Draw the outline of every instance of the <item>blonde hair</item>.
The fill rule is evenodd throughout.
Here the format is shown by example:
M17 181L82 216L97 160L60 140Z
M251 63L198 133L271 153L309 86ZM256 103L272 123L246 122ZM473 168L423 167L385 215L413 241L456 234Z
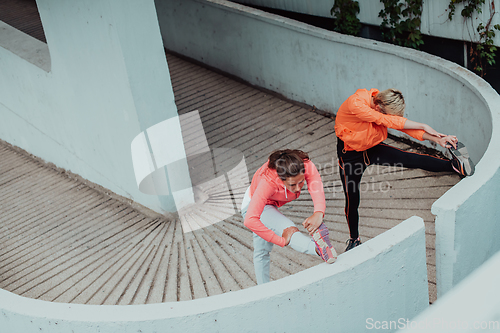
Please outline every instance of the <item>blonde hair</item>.
M405 104L404 97L400 91L392 88L381 91L375 96L373 100L374 104L379 106L382 113L387 114L400 116L404 116Z

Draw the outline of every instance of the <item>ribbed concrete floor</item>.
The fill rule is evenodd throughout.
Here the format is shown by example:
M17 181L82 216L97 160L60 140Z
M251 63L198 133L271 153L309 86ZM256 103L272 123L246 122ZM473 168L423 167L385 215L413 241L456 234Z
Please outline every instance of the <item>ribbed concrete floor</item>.
M92 304L138 304L193 299L254 286L251 232L243 226L241 217L236 215L194 232L183 233L180 221L149 217L138 210L36 160L0 142L0 287L23 296L51 301ZM348 236L343 209L344 202L335 154L336 139L333 130L333 120L168 54L168 61L179 115L199 110L210 148L231 148L243 152L250 178L274 148L297 148L308 152L322 174L327 200L326 222L338 253L342 253ZM453 174L434 174L419 170L371 167L366 172L363 179L360 230L362 240L366 241L415 214L425 219L430 299L435 300L434 216L430 212L431 204L460 179ZM278 279L321 263L320 259L296 253L292 249L275 247L272 253L272 279ZM227 207L220 204L222 194L216 187L206 189L207 205L189 211L189 219L203 225L227 214ZM305 231L300 224L312 211L312 203L306 190L300 199L283 207L282 211L296 222L300 230ZM405 144L387 140L403 149L410 149ZM244 187L232 194L240 197Z
M35 0L2 0L0 3L0 20L12 26L25 33L46 43L46 40Z

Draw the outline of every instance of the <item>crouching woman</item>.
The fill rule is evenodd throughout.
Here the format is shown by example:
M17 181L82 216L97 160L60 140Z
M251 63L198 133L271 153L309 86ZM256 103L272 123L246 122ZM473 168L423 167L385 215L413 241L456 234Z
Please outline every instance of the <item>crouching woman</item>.
M244 219L244 225L253 231L254 256L253 261L258 285L270 281L270 252L274 244L283 247L289 245L298 252L321 256L322 259L328 263L333 263L338 256L330 242L328 228L322 223L326 207L323 186L320 175L315 165L311 162L307 153L299 150L286 149L273 152L268 159L255 173L243 199L241 212ZM311 236L303 235L291 220L283 215L277 208L299 197L302 188L306 183L314 205L314 213L302 223Z

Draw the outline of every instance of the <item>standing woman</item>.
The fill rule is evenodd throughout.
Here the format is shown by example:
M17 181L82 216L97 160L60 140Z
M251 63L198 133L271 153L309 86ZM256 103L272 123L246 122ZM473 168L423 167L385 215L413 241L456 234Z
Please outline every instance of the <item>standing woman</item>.
M328 229L322 222L326 207L323 186L320 175L315 166L310 160L308 154L299 150L284 149L273 152L266 163L255 172L250 186L246 192L242 204L242 215L244 219L244 225L253 231L254 259L255 272L258 284L270 282L270 252L274 244L283 247L289 245L298 252L314 255L318 255L328 263L333 263L338 256L330 242ZM301 233L292 221L283 215L277 208L298 198L301 190L306 182L314 204L314 213L302 223L312 237L308 237Z
M470 159L466 147L453 135L445 135L436 131L426 124L412 121L404 118L405 103L402 93L395 89L389 89L382 91L375 89L358 89L355 94L349 97L340 107L337 113L335 123L335 130L337 137L337 153L339 161L339 170L345 196L345 213L351 237L347 241L347 251L361 244L359 236L358 225L359 220L358 209L360 201L360 182L364 171L370 164L393 166L402 166L406 168L418 168L429 171L438 172L456 172L462 177L469 176L474 173L474 164ZM438 158L428 155L403 151L397 148L381 143L388 137L387 128L391 128L402 131L421 141L426 140L432 141L449 150L452 156L451 160Z

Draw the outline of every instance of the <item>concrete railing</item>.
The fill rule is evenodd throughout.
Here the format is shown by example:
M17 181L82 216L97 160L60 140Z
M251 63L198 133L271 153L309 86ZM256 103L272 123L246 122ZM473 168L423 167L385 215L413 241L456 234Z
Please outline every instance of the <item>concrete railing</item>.
M500 97L484 80L456 64L422 52L327 31L302 23L222 0L157 0L156 5L165 47L176 52L244 79L252 84L274 91L288 98L334 113L343 101L358 88L398 88L404 93L407 106L406 115L410 119L427 123L440 132L454 134L467 145L473 160L478 163L475 175L462 181L434 204L433 211L437 215L436 224L438 295L443 294L499 249L500 245L491 235L500 235L495 216L500 215L498 192L494 190L499 178L499 149L495 144L499 139Z
M106 306L54 303L25 298L0 289L0 326L2 332L47 332L55 333L124 332L233 332L238 329L245 332L306 332L312 327L342 332L349 331L360 332L373 322L383 320L397 320L401 318L412 318L428 307L425 238L425 227L421 218L412 217L390 230L370 240L361 246L340 256L334 265L322 264L288 277L262 285L242 290L190 301L128 306Z
M10 51L11 55L15 58L20 58L20 63L26 61L34 65L31 70L37 70L39 75L46 74L42 71L50 72L51 64L50 55L47 44L32 37L18 30L13 28L0 20L0 47ZM2 58L8 56L3 53ZM27 67L30 65L23 65Z

